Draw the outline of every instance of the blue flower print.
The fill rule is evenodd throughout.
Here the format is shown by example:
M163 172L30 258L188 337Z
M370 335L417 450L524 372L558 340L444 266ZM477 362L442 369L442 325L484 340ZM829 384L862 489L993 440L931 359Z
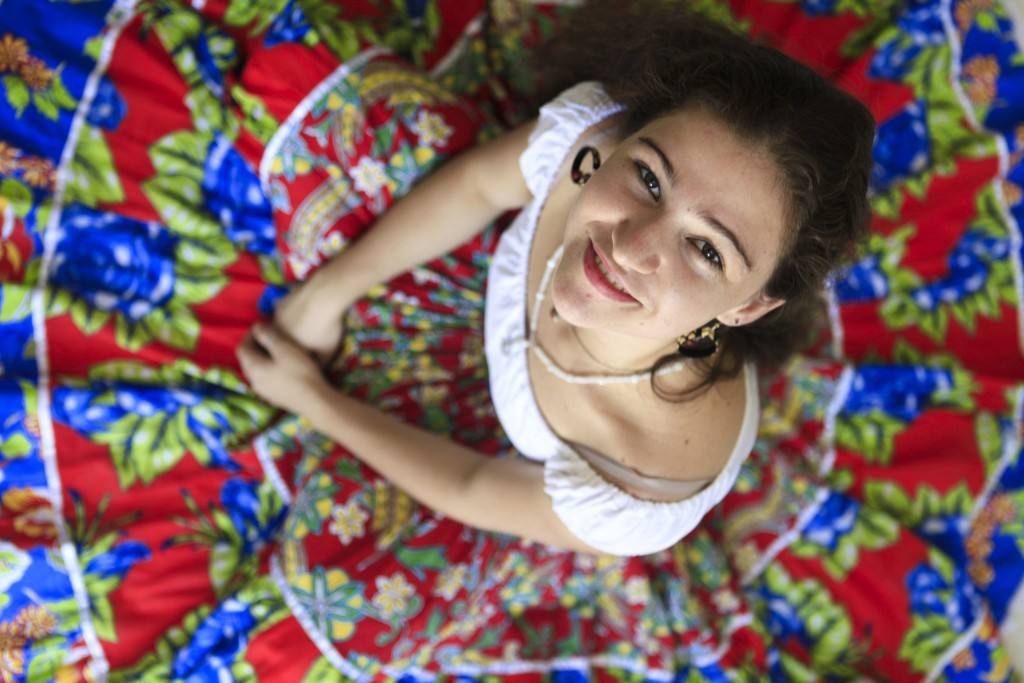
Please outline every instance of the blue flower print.
M127 107L125 101L109 78L103 77L100 81L93 101L87 116L87 121L97 127L112 131L116 129L127 112Z
M969 526L968 522L964 517L947 515L925 517L915 530L917 534L946 554L956 562L966 564L967 557L964 545Z
M296 0L290 0L286 6L273 22L265 37L264 41L265 47L272 47L285 42L300 42L311 29L305 15Z
M805 632L805 627L798 613L798 605L794 605L785 595L776 594L765 587L761 592L768 609L768 626L771 633L778 641L784 642L793 637L802 638Z
M953 374L949 370L927 367L865 366L858 369L854 375L850 391L842 408L846 415L867 413L877 410L906 422L912 421L930 404L934 394L948 392L953 386Z
M912 294L913 302L924 311L933 312L941 305L955 304L984 289L989 280L990 263L1007 259L1010 251L1009 237L994 237L977 230L967 230L948 257L949 275L915 290Z
M409 17L412 21L417 22L423 21L425 17L425 13L427 4L427 0L406 0L406 10Z
M125 575L136 563L151 559L151 552L143 543L136 541L127 541L117 545L109 551L92 559L87 565L84 570L86 574L97 574L103 578L116 576L122 580Z
M254 481L246 481L234 478L225 482L221 490L220 499L239 535L243 540L242 555L250 555L270 540L277 530L284 518L286 510L282 508L269 519L261 519L260 499L257 493L258 483Z
M835 13L835 8L837 4L837 0L802 0L802 7L805 13L810 17L831 15Z
M268 284L265 289L258 302L257 307L261 315L268 318L272 317L277 305L290 291L288 287L276 285Z
M906 580L907 587L910 594L910 604L913 614L924 615L936 614L947 620L951 629L956 632L963 632L975 619L975 611L976 591L974 585L962 570L953 568L953 586L933 566L921 564L911 571Z
M946 36L942 17L943 5L937 0L926 0L922 2L909 3L896 21L897 27L903 30L893 32L895 39L879 46L871 61L868 73L872 78L901 81L908 72L914 59L927 47L940 46L946 44Z
M860 506L855 500L839 493L831 492L818 511L804 529L804 535L807 540L831 551L835 550L838 546L841 538L853 531L857 518Z
M25 377L30 378L35 377L37 370L36 359L32 350L34 346L34 326L30 315L22 319L8 322L0 322L0 376L7 378ZM0 291L0 304L2 304L4 293Z
M919 174L927 168L931 159L930 145L926 121L926 107L924 102L918 101L910 104L878 128L873 150L874 164L871 179L871 188L876 191L884 191L900 180Z
M250 632L257 624L257 619L251 614L250 606L235 598L229 598L198 626L190 642L176 654L173 663L173 678L188 683L217 683L221 681L235 680L231 673L231 667L238 654L247 646Z
M588 683L590 677L582 671L575 669L555 669L549 673L549 683Z
M840 270L835 274L833 282L833 291L839 304L865 302L883 300L889 293L889 282L888 277L881 267L882 257L877 254L871 254L852 264Z
M271 254L275 247L275 231L270 203L263 192L257 176L248 164L234 148L227 138L219 136L210 145L205 166L202 187L205 205L221 224L232 243L244 246L254 253Z
M189 451L203 462L235 473L240 467L232 459L224 443L226 435L235 431L224 411L210 410L202 405L222 405L226 400L226 390L209 384L171 387L139 385L117 382L98 382L90 387L59 387L54 390L53 407L54 418L86 436L122 433L124 441L113 445L126 458L145 458L150 465L155 458L152 452L158 448L166 448L180 455L185 449L181 433L170 425L180 424L200 443L189 445ZM183 421L178 415L183 411L186 415Z
M65 288L84 298L95 308L105 312L119 311L132 322L137 322L169 301L174 296L175 278L174 267L178 238L156 223L138 221L113 214L99 212L77 204L65 210L60 224L51 280L55 284Z
M225 56L215 54L211 41L219 41L224 45L229 45L233 42L230 37L217 31L206 31L192 36L188 43L195 58L194 68L204 86L218 99L222 99L225 93L224 84L224 76Z

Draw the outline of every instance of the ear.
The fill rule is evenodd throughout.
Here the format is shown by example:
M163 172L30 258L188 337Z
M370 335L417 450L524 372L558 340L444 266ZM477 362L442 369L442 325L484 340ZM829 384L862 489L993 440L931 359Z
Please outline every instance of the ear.
M785 303L785 299L770 297L763 294L758 294L748 302L717 316L718 320L725 326L741 326L754 322L769 312L779 307Z

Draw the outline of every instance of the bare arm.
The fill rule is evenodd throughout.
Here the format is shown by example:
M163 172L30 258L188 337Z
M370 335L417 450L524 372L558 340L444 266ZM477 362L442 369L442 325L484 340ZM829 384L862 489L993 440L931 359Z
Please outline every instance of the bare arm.
M254 390L269 401L306 417L317 429L339 443L415 499L449 517L476 528L510 534L538 542L583 552L598 552L578 539L558 518L544 489L543 467L520 458L490 458L461 445L408 424L336 391L325 382L318 368L300 348L275 334L268 326L257 326L239 349L238 356Z
M277 325L301 345L322 355L329 355L339 341L341 314L372 286L447 252L466 241L504 211L521 206L529 200L530 195L520 170L518 161L535 123L530 122L485 144L457 156L421 182L405 197L395 203L366 234L317 271L312 278L290 294L280 303L275 318Z

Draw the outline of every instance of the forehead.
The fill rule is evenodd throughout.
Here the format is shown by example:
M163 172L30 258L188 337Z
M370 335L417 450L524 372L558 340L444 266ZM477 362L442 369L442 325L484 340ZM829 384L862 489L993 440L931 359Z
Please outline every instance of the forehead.
M770 256L773 265L784 244L787 221L787 192L777 165L765 146L738 135L716 115L699 106L690 106L654 119L639 130L631 139L652 141L660 148L671 163L679 186L679 199L695 210L712 213L720 222L728 226L743 243L752 245L756 252Z

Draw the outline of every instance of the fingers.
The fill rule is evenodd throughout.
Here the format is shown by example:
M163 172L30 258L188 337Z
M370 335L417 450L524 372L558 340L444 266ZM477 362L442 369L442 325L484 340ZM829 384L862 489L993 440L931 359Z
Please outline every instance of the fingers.
M258 365L267 358L267 353L256 340L251 332L243 338L236 350L236 356L243 371L247 377L252 378L252 372Z
M272 325L260 322L253 326L251 333L256 342L265 350L267 354L273 357L277 348L279 339L279 335L277 331Z

